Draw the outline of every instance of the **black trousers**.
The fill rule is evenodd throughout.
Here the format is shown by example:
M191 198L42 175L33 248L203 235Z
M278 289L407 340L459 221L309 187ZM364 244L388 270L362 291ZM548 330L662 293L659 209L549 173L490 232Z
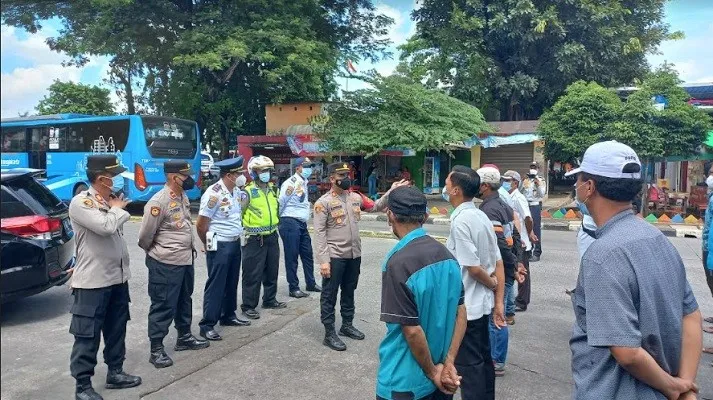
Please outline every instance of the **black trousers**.
M708 251L704 251L702 255L704 271L706 278L707 283L713 297L713 269L708 269L707 265Z
M461 394L462 400L495 400L495 373L491 353L488 325L490 316L485 315L479 319L468 321L466 331L455 361L455 366L458 372L462 376L461 385Z
M352 324L355 312L354 293L357 288L361 262L361 257L353 259L339 259L333 258L330 260L331 270L330 278L323 278L322 285L322 291L320 300L321 308L321 322L326 326L334 326L335 322L335 309L338 291L341 286L340 306L342 321L342 325L348 325Z
M279 271L280 247L277 231L267 235L250 236L242 250L243 258L242 309L244 311L256 308L259 301L261 286L261 282L264 287L263 297L262 298L263 304L275 301L277 290L277 282Z
M531 294L531 288L530 265L529 258L531 252L526 252L523 263L527 272L527 274L523 283L518 283L518 294L515 300L515 305L526 310L530 302Z
M542 253L542 248L541 221L542 205L541 203L538 205L531 205L529 206L531 214L533 221L533 230L535 234L539 239L537 243L533 243L533 255L539 257Z
M205 285L203 308L203 317L199 324L201 331L210 331L220 319L230 319L236 317L237 301L237 290L240 273L241 249L239 241L226 242L218 241L216 251L207 251L207 266L208 278Z
M147 255L146 262L148 270L148 292L151 302L148 317L148 337L153 342L162 341L168 333L171 322L175 321L175 326L179 337L190 332L192 317L192 295L194 288L194 265L178 266L162 263Z
M72 315L69 331L75 338L70 358L70 373L80 383L89 383L97 363L97 356L102 334L104 338L104 360L110 370L123 368L126 350L125 346L126 324L130 320L129 307L130 299L128 282L107 287L94 289L73 289L74 302L70 311Z

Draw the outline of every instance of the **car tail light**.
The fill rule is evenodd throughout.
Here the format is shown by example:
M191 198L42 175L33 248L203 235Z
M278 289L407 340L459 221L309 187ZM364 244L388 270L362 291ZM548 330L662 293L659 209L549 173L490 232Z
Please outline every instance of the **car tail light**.
M17 236L34 239L40 239L49 240L53 237L61 236L62 224L60 219L51 218L46 216L36 215L31 216L25 216L21 217L7 218L0 220L0 224L3 231L9 232Z
M137 163L135 163L135 164L134 180L136 188L140 190L141 191L145 191L148 186L143 167L141 166Z

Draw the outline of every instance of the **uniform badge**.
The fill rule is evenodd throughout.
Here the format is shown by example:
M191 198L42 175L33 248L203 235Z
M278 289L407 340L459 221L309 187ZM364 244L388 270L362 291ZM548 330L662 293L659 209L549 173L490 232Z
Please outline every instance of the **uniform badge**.
M173 201L171 202L170 203L169 208L173 208L177 207L178 203L174 201Z
M105 201L104 200L102 196L98 194L96 194L95 197L97 200L97 201L101 202Z
M208 208L214 208L216 205L218 201L218 197L214 196L210 196L207 205Z
M250 193L251 197L255 198L259 197L259 192L257 188L251 188L251 192Z
M158 207L151 207L150 212L152 216L157 217L160 213L160 208Z
M314 207L314 212L317 213L325 213L325 209L323 205L320 203L316 203Z
M294 193L294 188L293 186L289 186L287 189L286 194L288 196L292 195L293 191Z
M212 188L213 191L216 192L220 192L220 187L217 185L213 185Z
M176 223L176 227L180 229L181 228L183 227L184 223L182 220L180 220Z
M85 199L83 202L83 204L87 207L92 208L94 207L94 203L93 201L89 199Z
M340 217L341 218L337 218L336 221L337 224L342 224L342 218Z
M174 213L172 216L173 220L176 220L177 221L181 219L181 214L179 213Z
M241 191L240 196L241 201L247 200L247 193Z
M170 192L170 198L172 199L176 199L177 197L177 196L174 192Z
M341 202L337 200L333 200L331 201L330 202L330 206L335 207L333 206L338 206L342 203Z

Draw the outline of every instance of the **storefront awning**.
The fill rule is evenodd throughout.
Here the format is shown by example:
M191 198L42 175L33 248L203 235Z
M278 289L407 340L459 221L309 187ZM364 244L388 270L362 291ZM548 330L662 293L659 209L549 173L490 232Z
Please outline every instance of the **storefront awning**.
M531 143L539 140L538 135L534 134L514 134L516 135L502 136L490 135L483 137L474 136L464 142L464 146L472 147L478 145L482 146L484 148L491 148L508 145Z

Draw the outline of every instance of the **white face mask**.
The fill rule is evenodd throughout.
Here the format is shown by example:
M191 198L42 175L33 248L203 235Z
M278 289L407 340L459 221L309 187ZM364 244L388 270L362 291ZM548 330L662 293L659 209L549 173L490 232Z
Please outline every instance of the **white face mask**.
M236 186L241 187L245 186L246 182L246 178L247 179L245 175L242 174L238 176L235 181Z
M713 190L713 175L709 175L706 180L707 188Z

